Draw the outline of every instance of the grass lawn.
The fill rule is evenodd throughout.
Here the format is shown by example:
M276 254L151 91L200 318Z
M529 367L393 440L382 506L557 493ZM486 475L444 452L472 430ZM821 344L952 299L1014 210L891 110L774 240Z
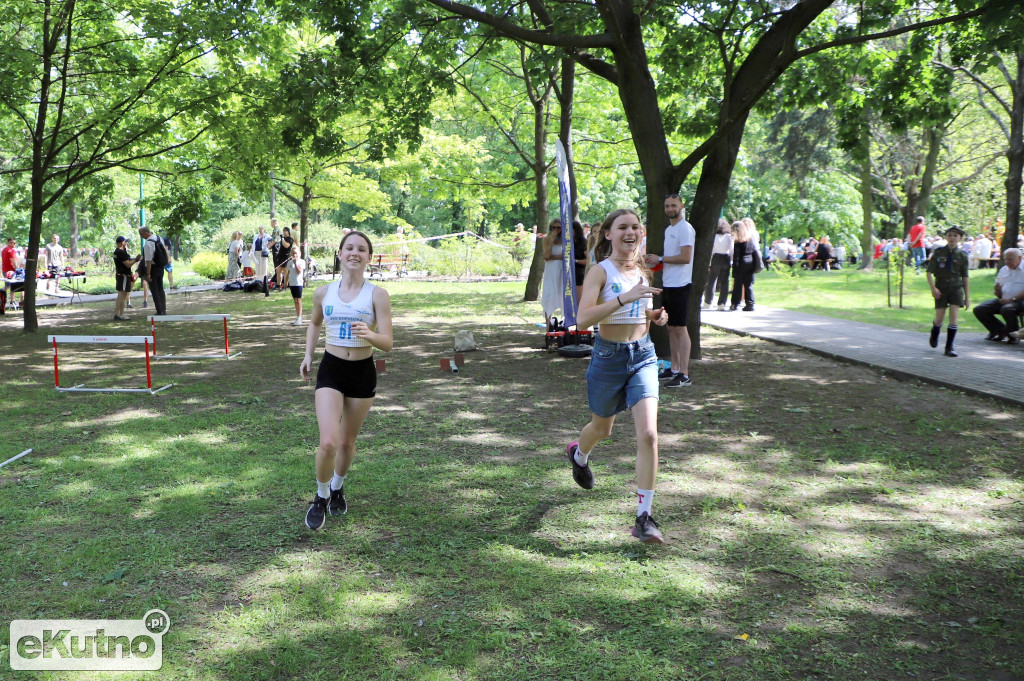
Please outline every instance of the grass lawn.
M234 361L162 360L154 364L154 384L176 383L157 396L56 393L45 333L146 333L141 310L127 323L110 323L110 305L41 310L39 335L22 335L20 314L0 318L5 436L0 461L32 446L34 453L0 470L0 678L224 680L289 679L737 679L1021 679L1024 665L1018 633L1024 617L1022 409L915 383L894 381L863 367L835 363L796 349L704 330L704 359L693 364L694 387L663 392L660 409L661 463L653 512L670 542L654 548L632 540L634 437L628 414L592 456L598 486L587 492L573 484L563 450L587 419L583 360L562 359L542 351L539 305L521 303L522 284L390 282L397 337L346 486L350 512L313 534L302 521L314 489L313 454L317 441L312 388L298 378L305 329L292 327L289 298L218 292L168 296L170 314L232 313L232 347L245 353ZM17 672L10 670L9 625L13 619L138 619L150 608L164 609L171 618L160 672ZM142 361L137 348L62 349L61 383L142 385ZM214 323L170 326L161 334L162 353L218 347L220 331ZM472 329L480 346L457 377L436 368L457 329ZM799 277L795 282L844 281L847 272ZM776 281L759 277L766 305Z
M893 283L892 307L888 306L886 272L883 266L872 273L850 269L827 272L819 270L809 271L793 266L791 276L773 271L764 272L756 276L754 292L757 304L911 330L928 330L934 317L934 302L924 274L915 275L912 268L908 269L904 286L903 310L899 308L898 290ZM970 282L971 304L981 303L993 297L995 269L971 270ZM960 331L981 332L986 331L969 309L961 310L959 323Z

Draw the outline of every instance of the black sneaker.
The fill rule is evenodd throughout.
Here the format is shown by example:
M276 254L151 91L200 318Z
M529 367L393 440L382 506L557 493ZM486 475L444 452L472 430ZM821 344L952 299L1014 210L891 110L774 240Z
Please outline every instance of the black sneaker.
M1006 338L1007 334L1000 332L997 333L990 333L983 339L986 341L1000 342Z
M958 357L958 354L951 348L947 347L944 352L945 356L952 357Z
M572 467L572 476L575 482L581 487L585 489L593 489L595 480L594 475L588 464L583 466L578 465L573 455L578 448L578 441L573 441L567 446L566 451Z
M933 326L930 332L929 340L929 344L931 348L936 348L938 344L938 340L941 329L941 327L937 327Z
M662 535L658 528L657 524L646 511L636 518L635 524L631 529L631 535L645 543L665 543Z
M665 384L665 388L674 388L691 386L692 384L690 377L686 374L676 373L672 379Z
M323 527L326 521L327 505L327 500L317 495L311 502L305 518L306 525L312 530L317 530Z
M659 371L658 376L658 381L664 381L672 379L676 374L671 368L666 368Z
M328 506L330 514L336 517L347 513L347 503L345 499L343 487L337 490L331 490L331 494Z

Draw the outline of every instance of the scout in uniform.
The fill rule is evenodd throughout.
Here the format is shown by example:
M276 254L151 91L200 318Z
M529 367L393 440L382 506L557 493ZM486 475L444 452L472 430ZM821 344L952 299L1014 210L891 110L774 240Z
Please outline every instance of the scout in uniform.
M969 308L969 290L968 257L958 246L964 235L963 230L956 226L951 226L945 233L947 244L936 249L927 265L927 280L935 301L935 315L929 341L930 347L937 347L940 330L948 307L949 319L945 350L945 355L951 357L957 356L953 346L958 327L959 308Z

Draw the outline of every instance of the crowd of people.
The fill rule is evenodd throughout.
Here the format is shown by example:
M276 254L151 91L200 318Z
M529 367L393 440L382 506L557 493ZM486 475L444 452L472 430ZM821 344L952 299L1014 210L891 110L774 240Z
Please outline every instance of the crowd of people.
M843 264L847 261L847 254L845 246L839 245L833 245L828 235L824 235L819 238L809 237L796 243L790 238L781 238L772 242L766 253L766 258L770 261L787 262L792 264L803 260L810 269L841 269Z
M893 253L910 251L915 267L919 271L932 257L936 250L947 245L946 233L928 235L924 217L919 215L905 238L890 238L881 241L874 246L873 259L886 259ZM991 236L984 231L972 236L965 235L956 243L956 249L966 256L969 270L995 267L1002 256L999 235ZM1024 248L1024 235L1018 235L1017 248Z

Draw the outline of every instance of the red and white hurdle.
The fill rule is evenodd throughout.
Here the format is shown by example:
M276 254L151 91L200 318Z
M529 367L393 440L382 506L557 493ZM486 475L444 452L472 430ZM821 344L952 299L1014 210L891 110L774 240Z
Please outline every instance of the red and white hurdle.
M159 359L175 357L182 359L203 359L207 358L214 359L230 359L240 356L241 352L231 354L229 343L228 321L231 314L200 314L198 315L154 315L148 316L151 326L151 330L153 350L153 359ZM189 322L220 321L223 320L224 340L224 353L210 354L199 354L177 355L172 354L158 355L156 350L157 338L156 322Z
M52 343L55 379L55 386L58 391L67 392L105 392L144 393L155 394L171 387L173 382L153 390L150 361L151 357L151 338L147 336L90 336L68 335L52 335L47 337L48 342ZM85 344L140 344L144 346L146 369L146 388L87 388L82 384L70 387L60 387L59 379L58 343Z

